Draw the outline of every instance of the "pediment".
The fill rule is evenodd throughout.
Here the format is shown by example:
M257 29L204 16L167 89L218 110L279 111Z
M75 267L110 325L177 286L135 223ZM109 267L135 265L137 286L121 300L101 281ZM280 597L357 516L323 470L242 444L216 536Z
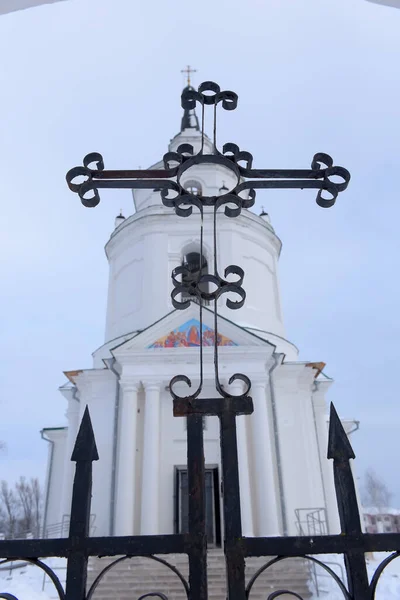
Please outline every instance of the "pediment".
M131 351L143 351L148 350L149 352L196 347L200 347L200 331L199 306L193 305L184 311L175 310L164 317L132 338L111 350L114 356ZM218 346L223 347L259 346L275 348L272 344L222 316L218 316ZM214 314L209 308L204 308L202 333L203 347L214 346Z
M209 327L204 323L201 324L198 319L192 318L187 321L178 327L164 335L148 346L148 348L162 348L185 347L199 347L202 341L203 346L214 346L215 342L215 333L213 328ZM218 346L236 346L240 345L221 333L218 333Z

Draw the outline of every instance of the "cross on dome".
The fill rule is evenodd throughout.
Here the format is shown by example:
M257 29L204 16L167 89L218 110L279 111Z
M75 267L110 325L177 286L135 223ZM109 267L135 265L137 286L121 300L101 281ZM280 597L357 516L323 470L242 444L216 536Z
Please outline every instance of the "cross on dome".
M187 65L186 69L182 69L181 72L187 75L187 87L191 87L191 77L190 79L191 74L197 72L197 70L190 67L190 65Z
M196 131L200 131L199 122L198 118L194 109L184 109L184 113L182 118L180 131L182 132L186 129L195 129ZM190 65L187 65L186 69L182 69L181 72L187 75L187 86L183 89L185 90L189 88L193 89L191 85L191 74L197 72L197 70L190 67Z

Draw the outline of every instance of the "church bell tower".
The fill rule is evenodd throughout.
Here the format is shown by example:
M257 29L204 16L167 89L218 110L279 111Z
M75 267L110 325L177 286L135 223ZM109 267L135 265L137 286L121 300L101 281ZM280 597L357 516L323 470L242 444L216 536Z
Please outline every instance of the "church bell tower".
M159 190L140 189L133 192L135 212L130 218L116 220L116 227L105 247L110 267L105 342L114 341L144 329L164 316L173 309L170 298L172 269L189 261L192 269L207 272L208 264L213 260L212 225L212 211L205 211L205 232L203 265L195 264L200 257L199 220L193 216L184 222L161 203ZM285 339L285 335L278 278L278 263L282 243L274 231L266 212L259 216L245 209L240 216L234 219L227 219L221 216L218 226L218 258L222 269L229 264L241 265L245 272L246 304L234 317L237 324L274 344L290 358L295 359L297 352L295 346ZM234 175L220 167L199 165L190 169L181 180L183 187L192 193L213 196L227 192L237 184ZM168 152L174 152L182 144L191 144L197 154L202 144L205 153L213 154L213 144L207 136L202 139L198 118L194 109L185 109L182 117L180 131L169 143ZM218 313L231 320L232 314L221 299L218 308ZM149 169L160 169L164 166L160 160Z

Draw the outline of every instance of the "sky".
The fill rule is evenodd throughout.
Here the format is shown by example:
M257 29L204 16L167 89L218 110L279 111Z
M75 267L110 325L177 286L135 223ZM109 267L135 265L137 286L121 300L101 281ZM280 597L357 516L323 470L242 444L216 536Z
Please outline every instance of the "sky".
M308 168L315 152L326 152L353 174L350 185L329 211L315 205L315 191L259 191L255 210L266 209L283 244L280 262L280 281L287 336L300 350L300 360L327 362L325 372L336 381L328 393L342 417L360 420L360 430L352 436L359 480L368 467L375 469L393 493L392 505L400 506L400 480L397 475L400 422L397 373L400 326L399 244L400 92L400 11L360 0L269 0L136 3L128 0L70 0L0 16L0 196L1 208L0 231L1 310L0 331L0 439L7 443L0 457L0 477L11 481L20 475L38 476L44 481L47 447L38 434L43 427L64 425L66 402L57 389L66 381L62 371L91 367L91 353L103 343L108 270L103 248L113 229L116 213L133 214L133 205L129 190L104 193L97 209L85 209L65 185L65 173L91 151L102 152L107 168L143 168L159 160L181 124L180 94L184 81L180 70L190 63L197 69L194 84L211 79L239 94L238 110L220 115L219 141L232 141L253 154L255 168Z

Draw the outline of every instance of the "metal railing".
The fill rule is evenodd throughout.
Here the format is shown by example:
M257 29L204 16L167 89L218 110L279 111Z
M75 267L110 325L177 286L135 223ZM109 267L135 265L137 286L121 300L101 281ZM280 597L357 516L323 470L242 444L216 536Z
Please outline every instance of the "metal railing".
M295 509L296 524L299 536L318 536L327 534L327 515L325 507L317 508L301 508ZM320 567L315 562L311 562L310 567L310 572L311 582L318 598L320 593L325 591L323 588L323 582L330 578L330 574ZM342 580L344 580L344 572L343 565L334 561L324 560L324 564L330 566L331 570L335 570L339 571L338 576Z
M70 515L64 515L62 521L58 523L52 524L46 527L43 536L45 539L52 538L61 538L68 537L69 533L70 523ZM97 528L95 524L96 518L96 514L90 513L90 531L89 535L94 536Z
M299 508L295 509L296 523L296 527L299 535L327 535L327 517L326 510L323 506L318 508Z

